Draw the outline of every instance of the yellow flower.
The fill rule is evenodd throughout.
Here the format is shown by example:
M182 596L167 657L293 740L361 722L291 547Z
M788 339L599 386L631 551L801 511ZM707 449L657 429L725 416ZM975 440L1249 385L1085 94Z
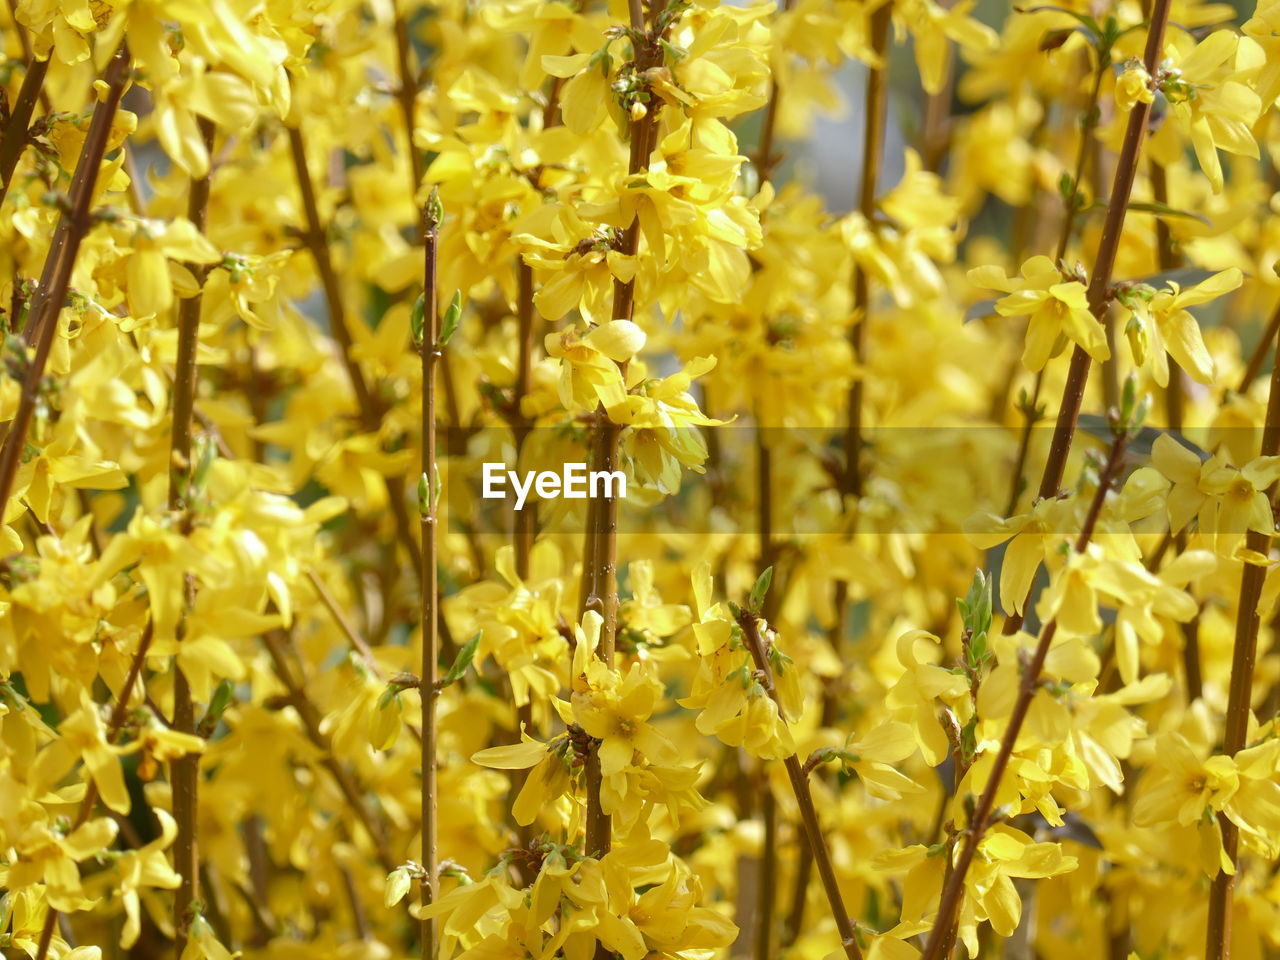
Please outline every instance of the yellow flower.
M1215 548L1220 555L1232 556L1247 530L1270 534L1275 530L1270 503L1265 492L1280 476L1280 457L1258 457L1238 470L1215 455L1203 463L1195 453L1166 434L1161 434L1153 446L1152 464L1173 483L1167 500L1170 526L1175 532L1184 528L1196 516L1200 531L1214 538ZM1251 562L1266 562L1266 558L1251 558Z
M95 704L85 694L79 707L58 725L59 736L37 755L30 777L37 793L41 795L64 777L77 761L82 761L104 803L112 810L121 814L128 814L131 805L119 759L121 754L130 752L131 748L111 746L107 741L105 728Z
M559 391L561 402L567 410L594 410L597 403L603 403L607 408L616 407L625 401L626 385L619 365L630 361L644 346L646 335L638 325L626 320L613 320L590 328L584 335L571 326L559 334L548 334L544 343L548 356L561 360Z
M187 220L179 219L167 223L145 220L138 220L132 242L133 252L128 262L127 291L130 312L138 319L152 318L166 313L174 301L175 285L180 286L183 296L192 296L199 290L183 263L216 264L222 257L209 241Z
M616 671L595 656L602 619L595 611L587 611L578 632L578 641L574 656L574 674L572 700L573 717L586 733L600 741L598 749L602 774L607 777L615 775L632 765L634 753L639 752L645 761L669 763L678 755L674 745L648 722L662 693L662 686L652 674L651 664L633 663L625 676L620 677Z
M1035 842L1028 835L1010 826L1000 825L989 830L980 844L972 866L965 878L965 895L959 915L959 933L971 957L978 955L977 926L987 920L998 935L1008 937L1017 928L1021 917L1022 901L1012 878L1049 878L1072 872L1079 866L1076 857L1063 855L1060 844ZM956 843L947 851L936 851L919 844L878 856L875 864L887 873L904 873L902 919L909 922L926 916L937 900L946 870L946 857L958 855L960 844Z
M1263 52L1255 41L1226 30L1217 30L1201 41L1177 63L1162 87L1172 106L1172 114L1186 127L1199 164L1216 194L1223 189L1223 174L1217 151L1222 150L1257 160L1259 152L1251 130L1262 109L1261 99L1246 81L1249 73L1263 63Z
M1128 331L1135 358L1139 365L1148 370L1158 385L1165 387L1169 383L1168 354L1194 379L1203 384L1212 384L1215 374L1214 361L1205 345L1197 322L1187 308L1208 302L1240 287L1244 277L1238 269L1233 268L1220 272L1191 287L1182 290L1177 283L1170 281L1166 290L1155 292L1148 303L1136 297L1128 301L1135 309L1136 323L1131 325Z
M1061 352L1066 338L1077 344L1099 362L1109 359L1110 355L1104 328L1089 309L1086 287L1080 280L1064 276L1047 256L1034 256L1023 264L1021 278L1009 278L997 267L979 267L968 272L969 280L977 286L1005 291L1008 295L996 301L995 310L1002 316L1030 316L1022 362L1030 371L1039 371L1051 357Z
M896 642L896 656L903 669L902 675L887 693L886 704L896 717L908 721L926 763L936 767L950 752L947 736L938 720L938 700L953 706L968 701L969 685L965 677L932 662L930 657L938 651L939 641L936 636L920 630L911 630L900 635Z
M916 60L923 88L928 93L938 93L942 88L949 59L949 41L954 41L967 52L984 51L995 47L998 39L995 30L968 14L976 5L976 0L964 0L948 7L935 3L931 0L909 0L893 3L894 13L903 19L914 40Z
M1125 65L1124 72L1116 79L1115 96L1117 108L1126 113L1132 110L1137 103L1151 103L1155 100L1151 77L1139 61L1131 61Z
M1215 755L1202 760L1187 739L1181 733L1169 732L1158 737L1151 767L1135 802L1133 814L1135 824L1147 826L1175 823L1185 826L1202 825L1220 811L1240 828L1244 842L1264 856L1273 858L1280 849L1280 785L1276 779L1280 771L1280 742L1273 739L1238 752L1234 757ZM1231 874L1236 870L1218 843L1201 862L1206 872L1213 876L1220 868Z
M522 743L489 748L475 753L471 759L477 764L498 769L531 769L512 807L512 814L517 823L523 825L532 824L540 811L544 810L567 791L570 785L568 749L570 745L568 739L562 735L549 743L542 743L522 733Z

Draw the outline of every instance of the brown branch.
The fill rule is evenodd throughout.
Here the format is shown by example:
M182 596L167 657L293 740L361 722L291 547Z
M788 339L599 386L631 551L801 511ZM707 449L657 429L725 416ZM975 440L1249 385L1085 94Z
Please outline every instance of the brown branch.
M583 555L583 579L581 595L583 609L597 609L603 619L596 655L606 663L612 663L616 638L618 609L616 543L618 500L607 487L605 496L589 500ZM584 763L587 787L586 850L589 856L602 857L611 848L611 818L603 812L600 801L602 781L598 756L598 744L591 744ZM639 75L663 63L662 35L646 26L640 0L629 0L630 27L633 35L635 72ZM646 170L657 133L659 101L653 97L643 117L631 120L628 174L633 176ZM614 473L618 462L621 427L611 421L601 404L595 412L592 471ZM635 280L614 279L612 320L631 320L634 310ZM640 231L639 216L634 216L623 232L617 249L624 257L634 257L638 251ZM625 379L626 363L618 365Z
M1188 703L1193 702L1202 696L1203 689L1201 658L1199 640L1200 615L1198 611L1195 617L1179 625L1183 636L1182 657ZM1171 431L1180 432L1184 429L1187 376L1175 359L1170 357L1168 361L1168 383L1165 393L1166 422ZM1173 270L1182 265L1182 258L1176 246L1167 219L1163 217L1155 217L1158 268L1162 273ZM1154 159L1150 165L1150 176L1154 201L1158 204L1168 205L1168 189L1166 169ZM1185 550L1187 539L1185 531L1181 531L1175 538L1178 554ZM1260 345L1264 345L1275 338L1275 331L1269 331ZM1251 382L1252 377L1246 377L1245 384Z
M422 906L433 903L438 892L437 837L437 746L436 711L440 692L437 681L439 649L436 608L438 595L436 478L436 368L444 350L440 338L437 274L438 230L440 223L439 202L434 191L424 210L423 224L424 262L424 327L420 346L422 377L421 429L422 433L422 482L420 488L421 537L424 557L421 582L421 625L422 641L420 689L422 707L421 768L421 855L424 872L420 889ZM436 919L421 920L422 960L434 960L437 948Z
M1184 424L1186 375L1175 359L1170 357L1168 361L1169 379L1165 394L1166 417L1167 425L1171 430L1180 431ZM1158 268L1162 273L1173 270L1182 265L1182 258L1175 244L1167 219L1157 215L1155 222L1157 257ZM1162 165L1153 160L1150 165L1150 176L1153 199L1158 205L1168 205L1168 188L1166 171Z
M301 197L306 223L301 238L312 256L320 279L328 310L331 330L341 349L340 356L355 394L362 427L369 432L377 432L380 424L380 414L363 372L354 356L354 345L338 276L329 253L325 228L320 215L314 186L307 164L305 143L299 126L286 127L292 162Z
M794 752L784 763L800 813L806 837L835 921L840 935L843 949L849 960L861 960L862 954L858 944L854 925L846 909L806 776L799 758ZM765 642L760 633L756 614L743 608L738 614L737 620L742 629L746 645L752 657L757 673L762 677L765 690L781 711L781 704L768 658ZM786 722L779 716L779 723Z
M991 821L995 798L1039 684L1045 661L1057 630L1056 616L1043 629L1033 655L1022 671L1018 694L984 789L975 807L960 854L945 880L936 916L921 960L939 960L946 955L944 946L952 937L964 891L964 881L977 849ZM1081 531L1074 545L1076 554L1084 551L1092 537L1106 497L1120 471L1128 435L1117 429L1106 464L1101 473Z
M400 7L400 3L396 3L394 25L397 74L396 99L399 106L405 130L406 142L410 163L411 197L416 196L421 187L425 171L422 155L414 143L414 134L416 127L416 104L419 85L419 72L414 68L412 45L407 21ZM460 405L449 359L446 354L438 363L448 421L454 429L448 436L449 453L460 452L455 445L462 439L462 424ZM482 567L478 566L477 573L482 573Z
M1054 259L1056 263L1065 257L1079 214L1083 207L1083 196L1081 192L1081 181L1084 175L1088 157L1101 112L1098 100L1103 79L1111 69L1110 61L1099 58L1094 75L1094 80L1086 107L1085 119L1082 126L1072 180L1072 196L1064 201L1066 207Z
M519 329L519 341L515 384L510 406L509 420L513 436L514 458L518 469L532 426L530 419L523 413L522 402L530 392L535 342L534 303L534 280L532 268L517 255L517 317ZM513 510L512 541L516 574L523 581L529 577L532 551L536 537L537 521L536 502L526 502L523 510ZM531 700L516 708L517 742L521 729L532 728L534 719ZM517 769L510 772L511 796L518 796L531 772L527 769ZM527 848L534 836L533 825L515 824L520 846Z
M10 20L15 34L18 38L23 59L28 62L32 62L35 58L34 50L32 46L27 28L17 17L17 0L7 0L10 13ZM48 114L53 112L52 102L47 89L42 86L39 92L39 101L44 112Z
M1260 372L1268 354L1268 347L1280 333L1280 301L1278 301L1267 326L1263 334L1251 355L1244 374L1241 379L1238 389L1238 393L1246 393Z
M776 884L778 857L777 834L777 803L769 780L762 767L759 778L760 812L764 833L756 902L754 959L769 960L772 954L773 919L777 896ZM759 557L757 563L759 576L773 566L776 551L773 536L773 503L772 452L768 445L758 412L755 432L757 469L757 520L759 531ZM779 592L776 588L766 593L764 614L766 620L772 620Z
M775 65L771 64L770 91L763 120L759 146L756 154L755 162L761 184L769 182L779 158L775 156L773 148L775 136L776 124L780 103L780 87L777 80L778 71ZM794 0L783 0L781 12L785 14L792 9Z
M376 679L385 682L387 678L377 663L371 647L359 634L339 606L327 586L314 569L307 569L307 576L317 594L355 653L360 657L363 664ZM421 743L422 730L414 723L405 721L405 725L413 736Z
M1070 198L1064 199L1065 209L1054 257L1055 264L1062 261L1067 252L1082 204L1080 184L1084 175L1094 133L1100 118L1099 95L1102 82L1111 65L1100 58L1096 68L1079 140L1072 177L1072 192ZM1034 428L1041 418L1036 410L1043 385L1044 373L1042 368L1036 375L1032 395L1027 406L1023 411L1024 419L1006 513L1012 515L1025 488L1024 470Z
M4 201L18 163L29 140L29 128L35 105L42 91L50 60L40 60L33 57L28 60L27 71L0 141L0 205Z
M1088 303L1095 319L1104 324L1110 301L1111 280L1142 145L1146 135L1151 105L1140 100L1130 112L1109 200L1101 238L1088 289ZM1062 399L1038 493L1040 500L1057 496L1062 482L1086 388L1091 362L1090 355L1077 345L1072 353ZM1155 77L1163 51L1163 39L1172 0L1154 0L1154 10L1151 18L1144 54L1144 63L1148 73ZM1014 612L1006 620L1002 631L1009 636L1020 628L1025 615ZM1031 601L1029 592L1023 608Z
M1260 618L1258 606L1267 572L1266 566L1245 562L1241 577L1223 746L1223 753L1231 757L1246 746ZM1224 852L1237 869L1230 875L1220 868L1213 879L1210 891L1205 960L1228 960L1230 952L1234 888L1239 869L1239 827L1232 821L1220 813L1219 821ZM1278 339L1273 364L1260 456L1280 455L1280 339ZM1270 535L1251 530L1246 535L1246 548L1266 556L1273 542ZM1274 483L1267 492L1269 502L1274 506L1278 485Z
M307 165L305 143L300 128L291 126L287 130L293 166L302 201L306 224L301 236L316 265L329 314L330 326L339 346L340 357L355 394L361 426L367 433L380 433L382 412L354 355L354 345L339 279L330 257L325 228L320 215L314 187ZM421 572L423 559L418 542L414 539L407 505L404 479L398 476L384 477L389 504L393 514L397 538L411 559L416 571ZM447 636L447 626L441 618L441 632Z
M131 693L137 685L151 645L153 634L152 624L148 622L140 638L138 648L135 652L119 696L108 719L105 733L107 743L113 745L117 742L129 712L129 701ZM51 944L52 936L59 917L59 911L48 905L34 960L46 960ZM70 832L86 823L92 814L99 795L96 783L90 779Z
M168 502L169 511L179 515L183 534L190 533L192 522L192 430L197 379L197 359L202 293L180 301L178 317L178 346L173 390ZM191 909L199 891L198 820L199 755L184 754L170 762L173 814L178 829L174 845L174 865L182 881L174 900L175 956L180 957L186 945ZM194 734L196 721L189 680L175 658L173 726L180 733ZM191 182L186 216L201 234L206 232L210 181L209 172ZM211 154L214 140L214 124L206 118L198 119L206 151ZM195 581L189 574L185 579L183 620L195 601ZM188 264L198 282L202 285L208 269L202 265ZM185 630L184 623L179 625L179 641Z
M129 57L123 47L112 58L104 74L107 90L96 106L72 182L69 210L60 217L54 243L45 263L38 291L28 317L27 339L36 343L35 353L29 364L23 382L17 411L0 452L0 512L9 501L40 393L40 386L57 331L57 319L68 292L71 274L80 245L90 226L90 209L101 163L106 151L113 119L129 75Z
M321 763L330 773L344 798L370 838L379 862L388 873L396 866L383 832L374 815L367 806L355 781L334 755L331 740L321 731L321 719L318 711L306 694L304 681L296 676L285 654L284 640L277 630L262 634L263 642L273 663L274 672L285 688L302 722L303 728L308 738L321 754Z
M858 210L870 230L876 211L876 192L884 144L888 81L887 69L888 35L893 5L885 3L872 14L870 39L873 53L881 60L880 66L868 67L863 112L864 124L862 166ZM853 324L849 335L855 363L860 369L850 386L845 444L846 463L841 491L847 496L861 498L865 479L862 463L863 430L870 294L868 273L855 263L853 271Z
M1026 400L1021 409L1024 419L1023 429L1020 436L1005 514L1007 516L1013 516L1026 485L1024 473L1034 427L1042 418L1043 412L1039 405L1039 399L1043 387L1044 373L1043 369L1036 374L1031 395Z
M398 81L396 89L396 99L400 108L404 125L412 179L411 196L416 194L421 185L424 172L422 158L414 143L416 104L418 86L417 75L412 66L412 50L407 22L398 2L395 7L394 31L397 61Z

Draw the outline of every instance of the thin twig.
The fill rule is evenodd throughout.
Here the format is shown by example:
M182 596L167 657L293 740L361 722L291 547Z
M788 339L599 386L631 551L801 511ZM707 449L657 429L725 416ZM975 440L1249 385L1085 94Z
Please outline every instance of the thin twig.
M878 180L884 144L888 83L886 64L892 4L884 3L873 13L870 27L872 52L880 61L880 66L868 67L863 114L864 122L862 166L858 210L869 228L874 221ZM841 491L847 496L861 498L865 481L862 457L865 392L865 373L867 362L867 330L869 323L870 294L868 273L855 263L853 270L853 325L849 334L855 362L859 368L850 386L845 444L846 464Z
M190 534L192 523L191 507L193 494L192 429L197 377L197 358L202 294L180 301L178 320L178 344L172 404L168 505L170 511L179 516L182 533ZM182 881L174 900L175 956L181 957L192 918L190 912L199 890L198 819L199 755L185 753L170 762L173 813L177 828L174 850L175 869ZM196 721L189 681L175 657L173 728L181 733L194 734ZM186 216L201 234L206 231L210 181L209 171L191 182ZM184 579L183 621L195 603L195 579L188 574ZM198 122L206 151L211 153L214 139L214 123L203 116ZM198 282L203 283L208 268L197 264L188 265ZM179 623L179 640L186 624Z
M421 855L424 874L421 883L421 902L424 907L432 903L438 894L437 835L437 749L436 710L440 691L437 684L439 648L436 608L438 598L436 464L436 369L443 352L440 336L437 279L438 230L440 225L440 202L433 193L424 210L423 225L424 261L424 322L420 347L422 379L421 431L422 435L422 478L419 507L423 556L421 587L421 627L422 641L420 691L422 708L421 767ZM437 948L437 930L435 917L421 920L422 960L434 960Z
M1246 746L1260 618L1258 607L1267 572L1267 566L1245 562L1241 577L1223 746L1223 754L1233 756ZM1225 815L1218 815L1224 853L1236 868L1229 874L1220 867L1212 882L1210 891L1205 960L1228 960L1230 952L1234 888L1239 869L1239 827ZM1277 339L1260 456L1280 455L1280 339ZM1246 535L1246 548L1264 556L1269 555L1272 539L1270 535L1251 530ZM1279 484L1273 484L1266 493L1273 510Z
M37 294L29 311L26 335L29 342L35 340L36 348L23 381L17 410L0 451L0 511L8 504L40 394L40 386L57 331L57 319L66 298L77 253L91 222L90 207L101 164L106 151L113 119L128 79L130 59L123 48L112 57L104 75L107 90L96 106L72 182L69 211L61 217L50 252L46 260Z
M1100 116L1098 100L1103 79L1110 68L1110 63L1099 57L1081 128L1071 183L1072 195L1064 200L1065 209L1054 257L1055 264L1062 261L1068 250L1082 204L1080 185L1085 172L1091 145ZM1037 408L1044 381L1044 369L1036 374L1031 398L1023 411L1024 419L1006 512L1006 516L1012 515L1026 486L1024 475L1026 461L1034 428L1042 417Z
M1129 201L1137 171L1140 152L1146 135L1151 104L1139 101L1130 112L1112 187L1101 237L1087 293L1090 310L1097 321L1103 324L1110 303L1112 274L1120 242ZM1059 493L1083 400L1091 363L1090 355L1077 345L1072 353L1062 399L1038 493L1040 499L1054 497ZM1163 39L1172 0L1155 0L1144 53L1144 65L1151 76L1156 76L1160 59L1163 55ZM1024 616L1014 611L1005 621L1003 633L1011 635L1021 628ZM1030 602L1030 591L1022 609Z
M964 882L969 868L991 820L997 793L1039 684L1045 661L1057 630L1056 616L1043 629L1033 655L1022 671L1018 694L984 789L976 804L959 857L946 877L937 912L922 958L926 960L939 960L946 955L945 944L951 937L964 893ZM1117 429L1106 464L1102 471L1083 526L1074 546L1075 553L1082 553L1092 538L1106 497L1120 471L1128 434Z
M131 661L125 680L107 723L105 737L107 743L112 746L117 742L129 712L129 699L140 678L153 637L153 626L149 621L140 638L138 647ZM48 905L34 960L46 960L50 948L53 932L58 920L59 911ZM96 782L90 779L73 824L72 831L88 821L95 807L99 794Z
M329 771L347 803L369 836L374 846L379 863L389 872L396 866L382 829L367 805L355 781L334 755L331 742L321 729L321 719L318 711L306 694L304 682L296 676L285 654L285 640L276 630L262 634L263 642L272 661L276 675L284 686L301 720L307 737L321 753L321 763Z
M1238 389L1238 393L1246 393L1259 374L1269 352L1269 347L1280 333L1280 301L1278 301L1267 326L1258 343L1252 352Z
M849 960L861 960L862 953L859 947L854 925L845 907L839 884L823 834L805 772L797 755L793 753L784 763L800 813L808 843L841 938L843 949ZM763 687L781 710L781 703L756 614L743 608L737 618L758 674L763 677ZM785 722L779 717L778 723Z
M35 105L42 91L50 60L40 60L33 57L28 62L27 71L0 141L0 204L4 201L18 163L29 140L29 128Z
M618 606L616 544L618 500L608 489L606 495L589 501L586 533L584 539L582 608L598 610L603 620L596 654L604 663L612 663L616 639ZM600 797L602 783L597 744L592 743L584 760L587 787L586 850L590 856L602 857L611 848L611 818L603 812ZM630 26L635 39L635 71L640 76L663 62L662 37L645 23L640 0L629 0ZM643 117L631 121L628 173L634 175L646 170L656 135L660 101L654 97ZM604 474L615 472L618 460L621 427L610 419L602 405L595 410L594 444L592 454L592 470ZM634 310L635 280L614 279L612 320L631 320ZM635 257L639 247L640 225L637 215L623 231L618 251L625 257ZM618 365L625 378L625 364Z

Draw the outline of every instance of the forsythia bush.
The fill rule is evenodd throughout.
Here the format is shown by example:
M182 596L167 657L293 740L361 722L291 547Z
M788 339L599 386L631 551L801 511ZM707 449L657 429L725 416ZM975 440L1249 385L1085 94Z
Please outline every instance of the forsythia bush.
M1280 466L1280 3L1094 0L1022 8L941 0L13 0L1 16L0 407L0 952L33 958L682 958L1259 958L1280 956L1280 544L1273 545ZM484 463L547 473L576 462L627 484L576 502L539 489L519 510L477 492ZM852 211L817 191L813 142L833 143Z

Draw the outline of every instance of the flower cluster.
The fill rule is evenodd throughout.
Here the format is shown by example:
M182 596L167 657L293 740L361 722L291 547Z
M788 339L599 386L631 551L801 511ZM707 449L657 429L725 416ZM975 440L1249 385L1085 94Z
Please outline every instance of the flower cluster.
M42 960L106 956L682 960L940 960L952 956L1262 957L1280 948L1274 861L1280 854L1280 544L1280 193L1280 6L1266 0L1236 23L1236 7L1196 1L1078 2L994 12L967 0L561 0L391 1L15 0L0 20L0 949ZM626 492L510 506L476 495L481 463L540 470L580 463L626 479Z

